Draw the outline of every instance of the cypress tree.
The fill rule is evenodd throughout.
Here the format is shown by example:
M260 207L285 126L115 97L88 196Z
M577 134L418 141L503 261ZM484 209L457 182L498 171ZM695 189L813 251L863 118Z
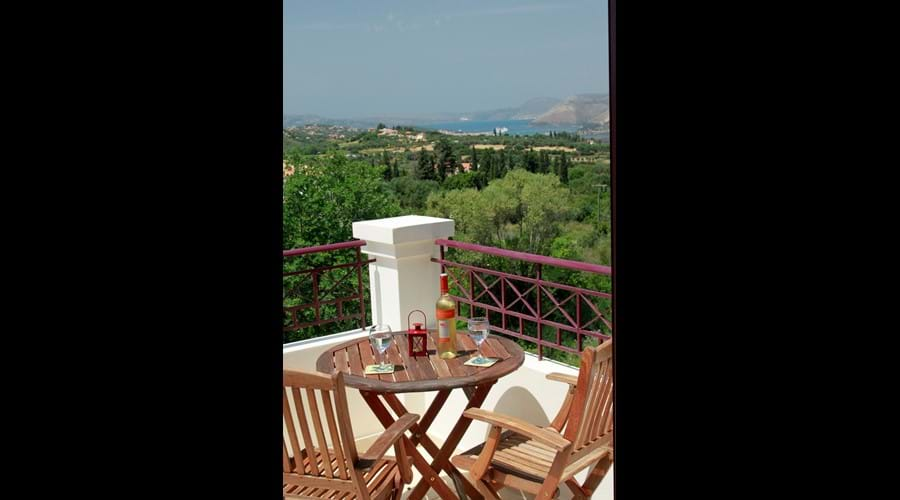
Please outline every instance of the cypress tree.
M537 172L538 165L538 161L533 151L531 149L525 153L524 164L526 170L533 173Z
M436 178L434 166L429 154L426 150L422 149L420 152L415 171L415 178L423 180L435 180Z

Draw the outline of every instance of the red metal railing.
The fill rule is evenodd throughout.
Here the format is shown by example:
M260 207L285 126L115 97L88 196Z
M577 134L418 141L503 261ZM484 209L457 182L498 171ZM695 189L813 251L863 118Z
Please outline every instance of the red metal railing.
M491 320L491 330L537 344L538 359L543 359L545 346L578 355L582 350L585 336L597 339L599 344L611 337L612 322L603 311L603 302L611 301L612 294L549 281L542 278L543 267L547 266L607 276L612 276L610 267L442 239L434 241L440 247L440 258L431 261L441 264L443 272L448 274L451 285L460 294L452 294L458 305L457 317L462 317L462 304L468 305L470 317L473 310L482 309L487 316L492 312L500 316L500 321ZM448 260L444 248L449 248L531 263L535 277L525 276ZM562 332L569 332L575 335L575 346L564 345ZM525 325L530 322L534 324L536 336L528 335ZM550 340L544 336L545 328L556 329ZM517 318L518 330L511 329Z
M316 260L317 255L348 249L355 249L355 258L347 262L282 272L285 289L284 296L285 304L283 308L285 315L284 332L292 332L305 328L356 319L360 328L366 327L366 308L365 291L362 268L376 259L363 260L360 248L367 243L361 240L340 243L294 249L283 251L283 259L307 256L312 260ZM353 307L352 312L346 310L345 304L350 301L359 303L358 308ZM348 282L348 278L356 274L356 283ZM290 306L287 302L300 302Z

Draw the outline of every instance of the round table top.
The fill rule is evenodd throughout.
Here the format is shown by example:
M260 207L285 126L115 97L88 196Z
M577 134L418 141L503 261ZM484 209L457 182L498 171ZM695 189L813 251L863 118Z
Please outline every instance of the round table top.
M375 353L367 337L340 344L323 353L317 360L317 371L328 374L343 371L345 384L358 389L384 393L422 392L480 385L485 382L493 381L518 369L524 363L524 352L518 344L506 338L491 336L481 346L485 357L500 359L489 367L467 366L463 363L478 355L476 345L465 330L457 330L458 356L452 359L441 359L436 352L436 330L429 330L428 341L428 356L409 357L406 332L394 332L394 340L386 353L386 362L395 364L395 371L391 374L364 374L364 366L376 363Z

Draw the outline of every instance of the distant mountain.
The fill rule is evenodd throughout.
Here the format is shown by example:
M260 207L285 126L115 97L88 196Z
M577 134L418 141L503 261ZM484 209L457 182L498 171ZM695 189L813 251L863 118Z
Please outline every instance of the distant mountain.
M474 121L526 120L534 119L561 102L559 99L547 97L537 97L529 100L520 106L488 110L464 112L441 112L422 114L411 116L381 116L362 118L358 120L375 123L381 122L388 125L423 125L435 123L458 121L462 118Z
M532 120L544 113L548 111L561 102L558 98L538 97L528 101L518 108L518 113L511 118L514 119L527 119Z
M533 123L538 124L571 125L609 125L609 96L605 94L580 94L568 98L535 118Z
M561 102L559 99L546 97L537 97L529 100L523 104L517 107L496 109L469 113L464 115L472 120L483 121L516 120L529 120L533 119L552 108L552 107Z

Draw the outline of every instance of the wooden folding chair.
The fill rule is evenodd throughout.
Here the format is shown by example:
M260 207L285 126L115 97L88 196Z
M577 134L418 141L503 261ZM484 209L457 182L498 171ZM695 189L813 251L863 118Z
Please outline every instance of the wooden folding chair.
M357 454L347 403L342 372L331 376L321 374L283 370L283 420L285 435L283 442L283 492L286 497L343 500L384 500L389 497L399 500L403 484L409 484L412 479L411 467L404 448L403 436L419 419L418 415L408 413L397 420L361 455ZM393 445L395 457L383 456ZM320 417L320 408L324 410L325 426ZM331 441L329 448L325 432L326 427Z
M522 420L481 409L469 409L463 414L470 418L486 422L492 425L486 442L452 458L452 463L461 469L468 470L473 480L481 482L495 497L499 488L510 487L536 494L536 500L549 499L559 494L559 484L565 483L578 500L588 500L613 463L613 400L612 341L608 340L599 346L586 348L583 353L578 378L557 373L549 374L546 378L569 384L569 391L560 410L549 426L541 428ZM574 476L589 466L593 467L584 483L579 485Z

